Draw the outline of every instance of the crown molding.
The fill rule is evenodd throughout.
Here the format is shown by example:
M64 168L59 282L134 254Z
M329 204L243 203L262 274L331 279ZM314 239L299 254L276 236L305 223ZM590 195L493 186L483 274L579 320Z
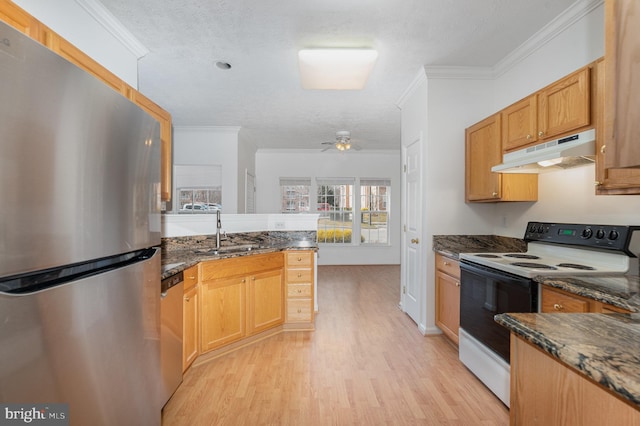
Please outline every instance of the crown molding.
M496 79L504 74L538 50L595 9L603 4L605 0L578 0L568 8L492 67L433 66L424 66L425 75L430 79Z
M604 3L604 0L578 0L517 48L506 56L493 67L494 78L499 77L508 71L559 35L585 16Z
M74 0L80 6L122 44L138 59L142 58L148 54L149 50L101 3L97 0Z
M426 76L424 68L420 68L417 74L412 81L399 98L396 102L396 106L401 109L404 104L407 100L417 89L422 82L426 81L427 76Z

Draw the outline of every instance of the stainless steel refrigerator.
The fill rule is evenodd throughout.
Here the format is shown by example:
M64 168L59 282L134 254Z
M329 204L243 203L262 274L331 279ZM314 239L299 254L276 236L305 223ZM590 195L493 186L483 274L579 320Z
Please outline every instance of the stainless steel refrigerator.
M52 52L0 21L0 404L22 404L51 403L67 404L71 425L157 425L161 423L162 387L160 376L160 145L158 123L127 99Z

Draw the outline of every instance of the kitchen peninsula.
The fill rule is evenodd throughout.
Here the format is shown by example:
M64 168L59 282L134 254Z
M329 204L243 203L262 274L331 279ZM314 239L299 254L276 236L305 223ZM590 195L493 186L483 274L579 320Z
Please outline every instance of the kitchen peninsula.
M229 234L218 247L215 235L206 235L163 238L162 243L163 279L181 273L185 274L185 292L183 308L183 372L201 355L197 362L203 362L243 346L286 330L313 330L315 303L315 254L317 250L316 231L264 231Z

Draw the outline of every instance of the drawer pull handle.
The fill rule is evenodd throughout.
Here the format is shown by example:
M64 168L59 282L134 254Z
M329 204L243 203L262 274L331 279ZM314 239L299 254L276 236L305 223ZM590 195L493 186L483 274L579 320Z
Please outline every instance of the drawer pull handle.
M559 311L564 309L563 305L558 303L555 303L553 306L554 310L555 310Z
M194 276L189 276L188 278L191 280L195 280L197 278Z
M298 257L297 259L300 263L302 261L302 257Z
M450 266L450 263L446 261L443 261L443 264L446 266Z
M298 293L302 293L302 290L300 289L297 290Z
M298 308L297 313L301 313L301 309L299 309Z
M297 275L298 278L301 278L302 276L301 272L300 274L299 272Z

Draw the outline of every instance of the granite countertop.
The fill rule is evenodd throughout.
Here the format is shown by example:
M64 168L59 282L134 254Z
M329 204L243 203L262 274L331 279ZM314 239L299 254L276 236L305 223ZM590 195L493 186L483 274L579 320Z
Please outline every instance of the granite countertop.
M493 235L433 235L433 250L445 256L458 259L460 253L487 253L491 252L495 253L508 252L525 252L527 249L527 244L524 240L515 238Z
M640 312L640 277L636 275L629 275L613 274L611 275L563 277L548 277L543 275L534 277L535 281L548 286L556 288L581 296L605 303L634 312Z
M163 238L161 263L163 267L161 278L163 279L180 272L203 261L222 259L275 252L286 250L318 250L316 235L315 231L285 231L281 232L260 232L231 234L222 238L220 250L216 251L216 235L208 235L170 238Z
M506 313L497 315L494 320L515 334L545 351L552 357L575 369L604 387L609 389L622 398L640 407L640 314L599 314L595 313L577 314Z

